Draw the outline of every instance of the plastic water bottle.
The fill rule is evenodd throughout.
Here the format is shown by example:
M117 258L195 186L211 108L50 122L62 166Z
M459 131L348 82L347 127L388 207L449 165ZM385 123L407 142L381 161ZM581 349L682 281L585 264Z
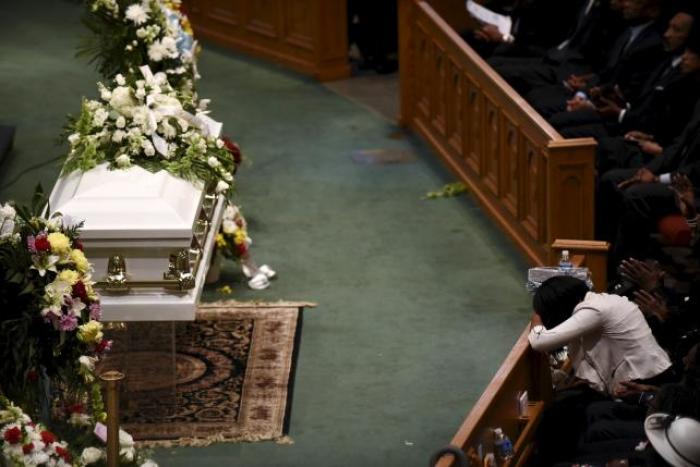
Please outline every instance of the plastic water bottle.
M504 434L501 428L495 428L494 431L494 450L497 458L499 462L499 465L503 465L505 462L513 457L513 448L512 443L508 437Z
M563 250L561 254L561 255L558 266L560 271L567 273L570 272L573 267L573 265L571 262L569 252L568 250Z

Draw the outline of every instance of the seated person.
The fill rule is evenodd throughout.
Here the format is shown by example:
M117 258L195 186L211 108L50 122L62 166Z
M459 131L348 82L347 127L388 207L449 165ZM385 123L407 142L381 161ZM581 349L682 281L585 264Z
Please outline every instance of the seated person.
M495 25L486 24L475 30L461 33L464 40L484 58L494 55L523 56L541 56L547 49L560 43L565 37L575 18L576 4L584 0L562 2L558 0L516 0L512 8L508 13L512 20L512 27L509 34L503 35ZM557 18L557 21L550 21L551 18Z
M622 3L622 13L628 27L617 39L608 54L605 68L599 74L582 76L572 76L564 83L538 88L529 93L526 98L540 114L547 118L559 112L566 110L568 101L578 92L587 92L594 87L612 88L616 83L627 99L635 100L639 97L641 90L652 70L665 59L662 36L665 25L661 23L662 0L628 0Z
M700 89L700 26L695 28L680 62L680 71L685 82L678 81L672 94L668 96L669 88L665 88L660 92L655 90L653 95L659 98L668 95L667 105L647 111L646 123L639 120L631 113L632 121L625 115L619 128L623 131L627 131L624 136L611 137L599 139L597 158L599 174L615 168L640 168L655 158L663 154L664 147L669 146L679 135L679 129L683 128L692 118L693 111L687 115L688 104L696 104L698 100L697 94ZM639 128L631 129L632 125L648 125L646 132ZM573 133L564 131L568 136Z
M572 75L589 74L604 67L604 55L600 52L609 48L623 29L623 23L620 14L622 0L587 0L578 10L575 24L565 40L556 46L547 50L543 56L527 57L518 57L495 55L488 59L489 64L522 95L526 95L535 88L562 83Z
M598 139L609 136L623 135L631 131L635 131L655 135L658 141L668 141L669 135L671 139L679 134L680 130L690 118L700 93L700 69L684 66L683 58L695 17L690 13L682 11L673 16L664 35L664 46L669 56L651 75L645 84L638 99L634 101L627 100L616 84L609 92L599 88L591 88L591 96L579 95L567 103L567 111L556 114L550 118L550 122L563 136L572 138L592 136ZM691 44L691 50L697 48Z
M671 362L665 351L659 346L638 306L624 297L590 292L584 281L568 276L557 276L547 280L536 291L533 301L534 312L529 340L532 347L535 351L549 352L567 345L575 376L597 392L613 396L616 387L624 381L650 381L660 377L671 368Z

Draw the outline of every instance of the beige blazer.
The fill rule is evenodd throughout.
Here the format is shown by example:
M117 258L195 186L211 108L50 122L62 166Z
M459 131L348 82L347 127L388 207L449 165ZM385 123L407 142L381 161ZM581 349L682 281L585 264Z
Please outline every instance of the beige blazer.
M590 386L600 392L611 394L620 382L625 381L647 379L661 374L671 366L671 362L667 354L657 343L642 313L636 304L621 296L588 292L581 303L576 306L572 315L569 319L549 331L542 326L534 326L529 335L530 344L536 351L551 351L567 345L570 358L577 377L588 382Z

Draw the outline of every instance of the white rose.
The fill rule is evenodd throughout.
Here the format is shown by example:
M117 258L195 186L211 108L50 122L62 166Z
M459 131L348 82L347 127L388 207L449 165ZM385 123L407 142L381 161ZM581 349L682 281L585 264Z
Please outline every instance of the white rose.
M126 81L123 75L121 74L117 74L115 78L115 82L120 86L124 86L126 83Z
M226 172L222 174L223 179L228 182L230 182L233 180L233 176L230 173Z
M115 130L111 138L113 142L117 143L121 143L126 134L124 131L120 130Z
M100 95L103 100L108 101L111 99L111 93L108 89L104 88L100 90Z
M223 148L224 144L223 140L217 138L216 143L216 147L220 149Z
M85 465L93 464L97 462L101 459L103 454L101 450L97 448L91 447L86 447L82 452L80 460Z
M220 193L224 192L228 190L230 186L226 181L220 180L217 184L215 189L216 193Z
M126 125L126 121L124 117L123 116L119 116L117 119L115 125L116 123L117 128L124 128Z
M209 166L213 168L215 168L219 166L220 164L219 160L215 157L214 156L210 156L207 161Z
M131 160L129 156L125 154L120 154L115 160L116 163L118 167L123 168L129 167L131 164Z
M98 127L102 127L108 118L109 114L105 109L101 108L95 112L95 113L93 117L93 122L94 126Z
M80 135L76 133L72 133L74 134L69 135L68 140L71 145L75 145L79 140L80 139Z
M142 39L147 36L148 33L146 29L144 28L140 28L136 30L136 36Z
M127 432L121 429L119 431L119 443L121 447L133 447L134 445L134 441L132 436Z
M144 88L138 88L135 94L138 99L142 99L146 96L146 92Z

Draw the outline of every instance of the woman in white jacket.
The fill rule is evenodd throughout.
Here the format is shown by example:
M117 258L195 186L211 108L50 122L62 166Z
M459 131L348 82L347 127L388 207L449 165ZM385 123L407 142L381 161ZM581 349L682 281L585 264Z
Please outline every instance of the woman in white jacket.
M569 276L557 276L545 281L536 292L533 301L534 314L529 340L533 350L545 352L567 346L569 355L576 377L584 381L597 392L613 396L620 383L630 381L647 381L660 376L670 369L672 363L665 351L659 346L639 308L625 297L591 292L583 281Z

